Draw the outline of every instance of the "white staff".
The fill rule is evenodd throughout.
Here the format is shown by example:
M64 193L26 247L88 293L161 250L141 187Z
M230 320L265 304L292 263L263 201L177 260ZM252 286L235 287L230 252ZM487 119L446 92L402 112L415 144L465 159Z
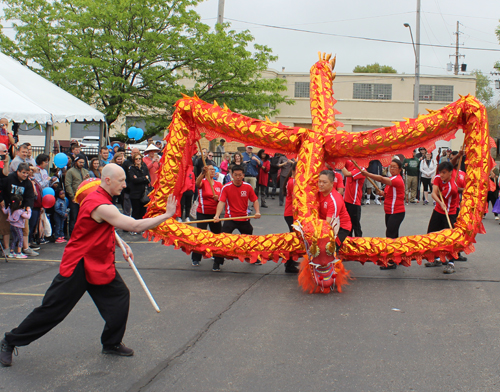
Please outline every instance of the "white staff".
M156 312L160 313L160 309L143 279L136 267L131 257L127 256L127 260L130 266L133 270L140 283L152 305L156 311ZM115 237L119 246L121 249L124 255L127 255L127 252L124 246L124 242L119 235L115 232Z

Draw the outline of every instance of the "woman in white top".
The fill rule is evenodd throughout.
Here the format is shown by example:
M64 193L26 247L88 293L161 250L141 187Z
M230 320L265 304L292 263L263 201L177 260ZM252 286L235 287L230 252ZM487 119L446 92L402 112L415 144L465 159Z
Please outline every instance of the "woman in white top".
M432 187L431 182L436 173L436 164L432 157L432 153L428 152L425 155L424 159L420 162L421 182L423 186L424 198L423 205L428 205L428 196L429 192L432 192Z

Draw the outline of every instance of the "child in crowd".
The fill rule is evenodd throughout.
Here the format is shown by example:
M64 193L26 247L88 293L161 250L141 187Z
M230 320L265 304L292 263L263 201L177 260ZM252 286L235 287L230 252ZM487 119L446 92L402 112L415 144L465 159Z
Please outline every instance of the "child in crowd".
M15 194L11 196L11 203L6 209L3 205L2 210L8 216L7 220L11 226L12 243L10 253L7 257L12 258L27 258L27 255L22 253L23 239L23 229L25 226L25 220L31 218L31 210L28 206L26 210L21 207L23 200L21 195Z
M67 242L64 237L64 223L68 215L67 210L65 196L65 191L60 188L56 191L57 197L54 209L55 211L54 215L55 223L55 239L56 237L55 243L63 243Z

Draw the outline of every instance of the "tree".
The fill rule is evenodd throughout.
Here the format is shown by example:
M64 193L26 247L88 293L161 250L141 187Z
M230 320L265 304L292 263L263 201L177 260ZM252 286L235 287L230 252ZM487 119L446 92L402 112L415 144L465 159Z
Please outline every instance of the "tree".
M476 90L475 94L477 99L485 105L489 104L494 94L490 82L489 78L485 75L484 75L482 71L478 70L474 70L470 73L476 76Z
M381 65L377 63L373 63L375 64L366 65L366 66L357 65L353 70L354 73L397 73L396 69L390 66L386 65Z
M5 17L13 22L16 34L14 41L2 34L0 38L1 49L67 91L104 112L109 126L121 115L133 114L148 117L148 123L156 125L145 136L165 128L174 103L181 97L180 93L196 91L210 99L227 93L227 105L232 109L262 115L271 114L276 103L285 101L286 97L280 95L286 88L282 80L259 80L259 72L267 68L267 64L275 59L268 47L255 45L253 55L246 48L253 38L246 32L236 34L221 27L214 32L206 25L200 22L199 16L193 9L201 0L12 0L5 0ZM178 82L187 72L200 78L193 89L187 89ZM202 85L212 79L210 93L202 94Z

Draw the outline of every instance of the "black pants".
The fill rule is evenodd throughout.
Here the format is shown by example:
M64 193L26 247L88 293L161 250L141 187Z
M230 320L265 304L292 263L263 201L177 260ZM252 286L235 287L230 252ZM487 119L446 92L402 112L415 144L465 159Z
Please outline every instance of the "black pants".
M232 233L236 228L242 234L246 234L250 235L253 234L253 227L249 221L224 221L222 228L222 233ZM221 265L225 262L223 257L214 257L214 263Z
M431 178L426 178L422 177L421 180L422 185L423 183L423 191L426 192L432 192L432 189Z
M280 176L279 181L279 199L280 205L282 205L284 201L284 191L286 186L287 178L288 177Z
M117 272L114 280L106 285L93 285L87 282L84 269L84 260L82 259L78 264L70 277L64 277L59 274L55 277L44 297L41 306L34 309L18 327L5 334L5 338L9 345L25 346L44 335L61 322L67 316L87 290L93 300L106 323L101 336L102 345L115 345L121 342L125 332L129 309L129 290Z
M269 186L267 190L269 192L269 187L273 187L273 189L271 195L273 195L273 197L276 193L276 189L278 185L278 183L277 172L271 173L270 171L269 176L269 182L268 184ZM267 192L266 196L269 197L269 193L268 193Z
M386 233L386 237L389 238L394 239L399 237L399 229L401 224L404 219L405 215L405 211L400 213L392 214L385 214Z
M77 218L79 210L79 204L76 203L70 200L69 201L69 206L70 210L69 219L69 233L70 237L74 228Z
M221 233L222 227L222 223L220 222L214 223L216 222L211 222L209 223L197 223L197 226L199 229L206 230L209 225L210 227L210 231L214 233L214 234L218 234ZM204 220L213 219L215 215L216 214L204 214L197 212L197 220ZM202 254L193 252L192 255L192 260L200 262L202 258Z
M441 230L450 228L445 214L440 213L435 210L434 209L429 222L427 233L436 232ZM452 215L450 214L449 217L452 225L453 227L456 221L457 215L457 214Z
M360 223L361 215L361 206L349 203L345 203L346 208L351 220L352 225L352 229L349 235L352 236L353 232L355 237L362 237L362 232Z
M496 190L492 192L490 191L488 191L487 198L488 203L491 203L492 207L493 208L498 198L498 190ZM496 216L498 216L498 214L496 213L493 214Z
M137 220L142 219L146 212L146 208L144 203L142 202L140 198L138 199L132 199L131 197L130 202L131 200L132 210L132 217Z
M181 208L181 218L184 210L186 212L185 213L184 217L188 219L192 205L194 192L192 190L188 190L183 193L181 199L181 204L180 202Z

